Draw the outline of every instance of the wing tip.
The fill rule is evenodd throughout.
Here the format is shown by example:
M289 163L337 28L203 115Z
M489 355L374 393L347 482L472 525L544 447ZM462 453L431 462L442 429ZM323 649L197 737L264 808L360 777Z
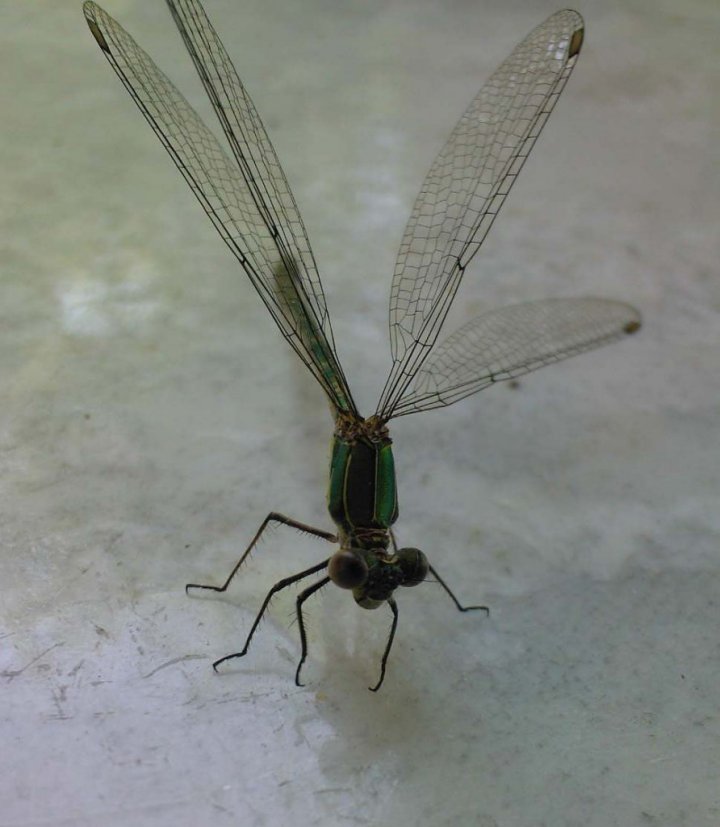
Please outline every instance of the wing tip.
M109 46L102 31L101 30L97 21L97 11L101 9L91 0L87 0L83 5L83 12L87 23L91 33L95 39L99 47L105 52L109 54L110 50Z
M581 25L572 32L568 50L568 60L578 55L582 46L584 38L584 25Z
M574 9L566 8L551 15L547 22L552 21L557 21L566 31L570 29L568 44L567 60L570 60L578 55L584 42L585 27L585 23L581 14Z
M621 302L626 312L626 321L622 324L621 332L627 335L632 335L636 333L642 328L643 322L641 313L632 305Z

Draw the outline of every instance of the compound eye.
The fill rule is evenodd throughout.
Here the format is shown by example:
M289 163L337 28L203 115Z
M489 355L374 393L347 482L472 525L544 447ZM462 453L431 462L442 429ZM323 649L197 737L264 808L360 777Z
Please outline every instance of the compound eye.
M421 550L414 548L403 548L398 551L398 562L404 577L402 585L408 587L412 587L421 583L426 579L429 569L429 564L426 556Z
M328 566L328 574L331 580L339 587L345 589L354 589L363 585L368 577L368 566L366 560L358 551L351 549L340 549L330 559Z

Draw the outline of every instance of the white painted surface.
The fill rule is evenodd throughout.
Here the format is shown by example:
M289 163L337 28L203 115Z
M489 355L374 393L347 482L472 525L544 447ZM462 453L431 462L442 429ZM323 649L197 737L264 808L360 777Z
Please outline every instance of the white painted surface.
M720 762L718 604L720 588L720 285L719 271L720 19L716 0L580 2L589 30L577 71L466 282L454 321L504 303L553 295L597 294L628 300L642 309L646 326L637 338L487 392L446 411L400 420L394 428L401 500L400 540L423 547L463 599L489 602L492 619L459 616L435 586L400 593L400 628L386 683L378 697L364 688L375 678L390 613L360 611L341 591L328 589L310 608L311 651L304 690L291 683L298 650L291 595L278 599L247 660L217 677L210 661L239 647L266 589L277 579L321 559L328 550L281 528L271 535L225 600L185 598L186 580L222 580L266 513L273 508L327 528L324 492L330 422L324 401L274 330L255 296L86 32L79 3L43 0L3 9L2 250L0 261L0 566L1 598L0 825L479 825L483 827L715 827L720 821ZM322 272L343 363L363 411L370 412L388 366L386 307L394 251L420 179L455 120L482 81L525 33L556 8L548 2L304 2L208 0L208 8L271 133L303 211ZM162 1L108 0L108 6L196 103L202 95Z

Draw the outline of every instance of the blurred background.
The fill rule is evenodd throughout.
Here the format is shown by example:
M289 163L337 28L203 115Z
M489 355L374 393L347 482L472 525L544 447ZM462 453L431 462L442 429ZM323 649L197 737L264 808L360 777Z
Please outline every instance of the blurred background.
M277 599L247 658L213 675L211 661L240 647L269 585L329 554L316 541L280 527L270 534L223 598L186 598L185 582L222 582L270 509L328 529L324 497L332 422L321 392L278 334L244 276L101 55L74 0L36 0L3 8L0 233L0 679L0 825L395 824L400 825L716 827L720 763L718 595L720 591L720 182L720 9L714 0L579 1L587 27L583 51L573 76L482 251L468 271L450 326L495 306L550 296L597 295L629 301L642 311L645 328L632 339L496 388L448 409L400 420L393 427L400 500L399 541L423 548L462 601L489 603L491 619L460 615L435 585L400 593L400 625L384 688L372 695L390 612L363 612L340 590L327 588L308 605L310 648L303 690L292 683L299 650L292 592ZM480 85L526 33L559 7L549 0L355 1L207 0L206 7L264 120L298 200L321 270L340 355L361 411L371 413L389 368L387 305L395 252L415 194L437 150ZM107 0L106 5L215 126L192 67L162 0Z

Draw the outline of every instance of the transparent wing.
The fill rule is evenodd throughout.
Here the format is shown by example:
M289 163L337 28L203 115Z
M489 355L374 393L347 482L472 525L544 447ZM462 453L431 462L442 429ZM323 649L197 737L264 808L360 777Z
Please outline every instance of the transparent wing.
M436 340L465 270L480 247L559 96L575 64L583 39L583 22L580 14L566 9L551 16L527 36L488 80L461 118L431 168L418 195L402 240L392 282L390 305L390 333L393 364L376 412L385 420L394 414L396 407Z
M335 409L357 412L335 351L325 299L303 224L283 172L256 111L198 2L168 3L220 119L237 162L232 161L216 138L173 84L123 28L93 1L84 3L84 13L91 31L109 62L177 166L226 244L238 259L282 333L324 389ZM216 91L218 83L232 98L232 105ZM184 22L192 20L192 30Z
M598 298L567 298L546 300L510 306L484 314L470 321L438 345L417 373L411 388L395 409L394 416L446 406L477 392L494 383L511 379L547 365L604 345L637 331L641 324L640 315L634 308L624 303Z

